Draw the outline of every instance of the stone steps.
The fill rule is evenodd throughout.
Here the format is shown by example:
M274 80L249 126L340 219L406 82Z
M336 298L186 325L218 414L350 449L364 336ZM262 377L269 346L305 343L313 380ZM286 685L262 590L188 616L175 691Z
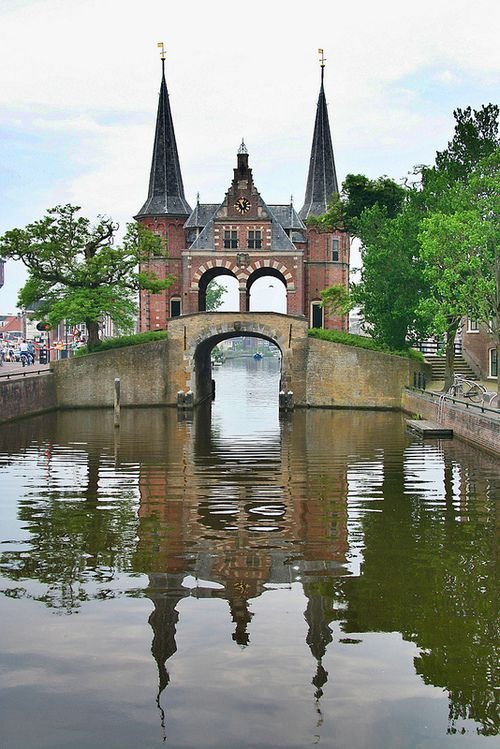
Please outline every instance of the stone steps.
M432 376L432 380L444 380L445 364L445 358L437 356L427 356L426 359L431 365ZM455 356L454 369L454 374L459 374L468 379L477 380L478 378L476 374L462 356Z

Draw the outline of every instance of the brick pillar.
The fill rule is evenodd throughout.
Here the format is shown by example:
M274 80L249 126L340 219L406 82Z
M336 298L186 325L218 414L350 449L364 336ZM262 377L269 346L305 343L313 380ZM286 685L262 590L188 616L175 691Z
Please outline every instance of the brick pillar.
M242 313L247 311L247 293L246 284L239 284L239 312Z

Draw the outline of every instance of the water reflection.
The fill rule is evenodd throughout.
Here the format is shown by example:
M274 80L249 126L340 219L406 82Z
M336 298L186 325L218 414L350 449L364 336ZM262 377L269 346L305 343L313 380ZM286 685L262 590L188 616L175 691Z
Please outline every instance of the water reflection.
M425 684L445 689L449 696L448 734L461 730L493 737L498 731L494 688L496 627L494 502L498 497L498 469L491 458L452 441L424 444L405 432L400 414L301 410L280 421L277 412L261 426L248 419L235 394L230 418L199 409L192 419L178 418L174 410L123 410L121 430L114 430L110 412L57 413L4 427L0 433L0 461L5 507L0 560L4 598L40 602L56 613L75 614L94 601L150 600L151 653L157 668L156 700L165 731L165 695L183 626L193 627L188 601L207 602L206 613L209 601L226 603L225 613L217 607L216 629L209 634L214 647L229 664L228 641L247 651L258 648L267 607L259 602L286 594L292 603L300 589L309 666L295 651L277 649L267 666L279 677L283 657L299 661L314 701L316 713L314 736L330 741L336 732L323 724L325 712L335 714L339 688L329 684L334 665L339 675L345 660L355 669L360 657L375 658L379 633L398 633L417 648L412 667ZM349 741L338 746L366 746L353 727ZM388 735L375 731L371 746L384 746ZM285 619L278 626L284 642L291 623ZM230 428L235 412L240 414L238 435ZM404 727L398 745L411 746ZM264 709L262 705L251 713L255 721ZM289 702L301 709L290 690ZM347 712L352 723L358 708ZM172 692L172 711L179 709ZM205 669L202 679L214 679Z

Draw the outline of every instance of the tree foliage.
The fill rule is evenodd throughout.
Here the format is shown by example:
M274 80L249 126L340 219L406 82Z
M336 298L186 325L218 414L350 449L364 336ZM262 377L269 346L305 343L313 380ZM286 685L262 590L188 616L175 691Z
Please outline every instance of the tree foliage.
M341 194L332 194L326 213L321 216L310 216L307 221L308 225L317 227L324 230L344 230L358 237L359 228L357 222L364 210L377 206L382 207L386 210L386 215L390 218L396 216L405 200L406 189L385 175L374 180L363 175L355 174L348 174L343 184Z
M224 296L227 292L227 288L223 284L218 283L216 279L213 279L207 286L205 307L206 311L216 311L222 305Z
M359 306L372 336L380 343L397 348L407 345L413 335L445 335L447 342L447 362L446 385L451 381L453 370L454 340L462 318L471 312L477 319L498 318L498 144L498 107L489 103L478 110L455 110L455 132L446 149L437 153L435 165L416 169L421 175L421 183L408 187L392 184L385 176L375 181L359 175L350 175L344 184L340 204L340 212L345 225L360 239L363 265L360 282L351 289L351 301Z
M120 245L115 244L118 227L110 218L99 216L95 225L79 214L79 207L68 204L49 209L43 218L28 225L24 228L7 231L0 239L0 258L21 260L28 269L28 278L19 293L19 303L26 309L36 308L38 317L47 321L53 328L63 319L69 324L87 323L89 349L97 344L99 324L104 315L109 315L120 329L126 330L132 327L136 310L136 297L138 289L145 289L156 294L172 285L173 276L160 280L156 275L139 270L140 264L153 256L165 256L166 252L161 239L137 223L130 224Z

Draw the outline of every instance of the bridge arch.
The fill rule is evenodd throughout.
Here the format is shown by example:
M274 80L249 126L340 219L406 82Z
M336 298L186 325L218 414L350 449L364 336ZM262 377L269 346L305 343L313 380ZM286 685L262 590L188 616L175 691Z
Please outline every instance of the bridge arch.
M177 372L182 373L176 383L170 384L185 392L192 390L195 404L212 396L210 352L217 343L231 338L243 336L255 337L267 340L276 345L281 353L281 389L293 390L297 402L305 400L305 358L307 351L307 321L302 317L296 317L272 312L250 313L211 312L189 315L174 319L169 324L169 337L172 358L178 362Z

